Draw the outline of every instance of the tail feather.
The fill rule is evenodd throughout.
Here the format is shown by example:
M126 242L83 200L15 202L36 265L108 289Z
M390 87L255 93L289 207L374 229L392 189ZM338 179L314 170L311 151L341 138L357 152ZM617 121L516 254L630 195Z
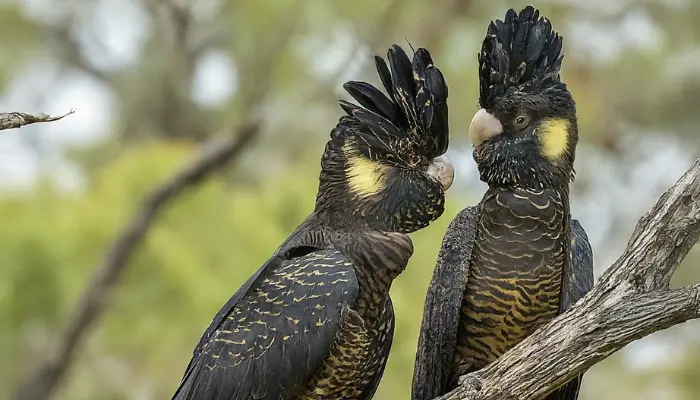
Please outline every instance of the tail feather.
M564 386L554 391L547 396L544 400L578 400L580 387L583 374L579 374L578 378L575 378L570 381Z

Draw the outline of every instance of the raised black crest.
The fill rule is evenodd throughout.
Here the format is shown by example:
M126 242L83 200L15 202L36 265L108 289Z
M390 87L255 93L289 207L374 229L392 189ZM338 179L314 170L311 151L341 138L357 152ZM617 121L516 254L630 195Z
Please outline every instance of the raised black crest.
M375 65L381 81L387 93L388 97L373 85L365 82L351 81L344 84L345 89L361 106L344 101L339 102L341 106L348 115L353 117L373 134L360 137L365 144L376 151L386 147L396 146L402 139L411 144L411 149L390 148L391 152L407 154L414 153L429 160L445 153L449 143L448 110L447 102L448 88L442 73L433 63L430 53L424 48L419 48L415 51L412 61L400 46L394 44L387 53L388 64L380 57L374 56Z
M497 20L490 23L478 57L479 64L480 106L487 109L492 107L495 99L512 91L534 92L553 82L559 82L559 72L563 57L560 53L562 48L562 39L557 32L553 31L550 21L540 15L539 11L528 5L518 15L514 9L508 10L503 21Z

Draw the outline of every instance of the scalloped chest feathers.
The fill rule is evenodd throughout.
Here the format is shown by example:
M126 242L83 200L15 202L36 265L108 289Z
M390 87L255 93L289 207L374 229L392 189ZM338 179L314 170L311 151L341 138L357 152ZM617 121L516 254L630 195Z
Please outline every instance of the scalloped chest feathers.
M467 287L462 303L455 361L458 370L472 370L481 368L521 341L558 314L563 270L566 262L567 248L566 222L569 217L568 194L552 189L538 190L507 190L495 188L489 190L484 197L472 256Z

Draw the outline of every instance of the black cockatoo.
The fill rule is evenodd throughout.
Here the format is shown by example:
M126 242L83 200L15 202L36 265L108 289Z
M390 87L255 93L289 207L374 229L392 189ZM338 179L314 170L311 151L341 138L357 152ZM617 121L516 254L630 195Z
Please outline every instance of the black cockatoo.
M393 280L404 270L413 251L412 243L407 234L427 226L444 212L444 193L453 181L453 168L444 154L448 146L447 86L439 69L434 66L429 52L421 48L416 51L412 62L399 46L394 45L388 52L389 66L381 57L375 57L376 68L389 97L367 82L348 82L343 86L361 106L342 101L341 106L346 113L332 131L321 159L320 183L314 210L285 241L265 264L250 277L217 314L201 338L173 399L178 400L241 400L246 399L293 400L372 399L381 379L393 338L394 316L389 290Z
M479 56L480 108L473 118L469 131L481 180L489 185L479 204L462 210L452 221L444 238L433 277L426 298L413 379L412 400L426 400L444 394L456 386L461 375L481 369L568 308L589 291L593 284L592 250L582 226L570 216L569 186L574 176L573 166L578 134L575 101L560 77L562 39L536 9L528 6L519 13L510 9L504 19L490 23ZM552 393L546 399L576 400L580 383L580 376Z

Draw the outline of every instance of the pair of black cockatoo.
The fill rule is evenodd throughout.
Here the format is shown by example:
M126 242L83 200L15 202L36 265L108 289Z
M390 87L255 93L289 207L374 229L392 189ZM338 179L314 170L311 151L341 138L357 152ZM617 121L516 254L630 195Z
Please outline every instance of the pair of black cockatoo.
M196 348L173 400L291 400L372 399L377 389L390 352L394 328L394 313L389 293L393 280L404 270L414 249L407 234L423 228L443 214L445 192L453 182L453 167L444 155L448 147L448 87L426 49L416 50L412 62L401 48L395 45L388 51L388 63L375 56L376 69L389 97L370 84L352 81L343 86L360 105L340 102L347 115L340 118L322 155L320 181L315 209L256 273L235 293L214 318ZM468 130L480 176L489 187L479 204L459 212L447 230L426 300L413 381L413 400L426 400L439 396L456 387L459 376L484 367L577 301L593 285L592 252L582 226L570 218L569 191L578 136L575 102L560 77L562 39L531 6L518 13L510 9L503 20L490 23L479 57L480 107ZM575 400L580 386L580 377L549 395L548 399Z

